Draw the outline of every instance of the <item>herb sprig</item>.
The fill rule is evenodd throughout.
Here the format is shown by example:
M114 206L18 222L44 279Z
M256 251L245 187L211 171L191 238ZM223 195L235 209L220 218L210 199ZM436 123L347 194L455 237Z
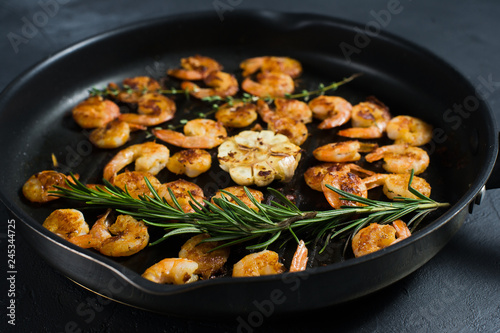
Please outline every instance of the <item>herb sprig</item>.
M221 198L213 198L213 202L204 200L202 205L192 197L191 205L193 212L185 213L175 198L174 192L169 191L174 204L169 204L165 198L160 197L149 181L145 179L152 196L143 195L137 199L132 197L127 190L123 190L106 181L104 188L90 189L74 177L72 182L67 182L68 188L60 187L52 194L69 199L82 201L91 206L99 206L116 209L120 213L130 215L152 226L164 228L166 232L162 237L151 244L154 245L170 237L181 234L190 234L207 233L211 235L210 241L221 241L227 246L257 240L254 244L246 245L247 249L264 249L287 233L294 237L298 234L316 242L322 242L322 252L331 240L346 234L352 235L368 223L388 223L411 213L415 214L408 224L416 226L429 212L450 205L446 203L439 203L421 194L411 186L412 176L407 187L418 199L400 198L393 202L379 201L360 197L329 186L330 190L337 192L343 199L358 202L365 206L346 206L336 210L318 211L302 211L282 194L273 188L268 188L268 192L278 200L267 204L259 203L245 187L245 192L258 211L252 209L231 193L223 191Z

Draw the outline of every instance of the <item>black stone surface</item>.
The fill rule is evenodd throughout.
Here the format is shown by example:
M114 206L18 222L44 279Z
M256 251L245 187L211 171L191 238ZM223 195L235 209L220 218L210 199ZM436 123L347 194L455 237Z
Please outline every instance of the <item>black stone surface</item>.
M7 271L8 249L7 225L11 217L2 205L0 209L0 263L2 280L0 294L0 332L261 332L500 332L500 190L489 189L481 205L476 207L462 228L440 253L415 273L376 293L347 304L292 316L249 318L253 326L243 326L237 318L220 321L199 321L154 314L105 299L73 283L44 262L18 232L15 236L16 284L15 296L16 308L15 326L8 324L9 288ZM493 0L452 0L436 1L428 0L288 1L212 0L204 1L142 0L99 1L93 0L3 0L0 4L0 90L31 66L63 48L95 34L134 22L196 10L208 10L223 18L243 9L266 9L279 11L320 13L354 21L361 30L378 21L385 30L419 44L445 59L481 89L500 121L500 21L500 2ZM397 6L398 13L384 15L391 6Z

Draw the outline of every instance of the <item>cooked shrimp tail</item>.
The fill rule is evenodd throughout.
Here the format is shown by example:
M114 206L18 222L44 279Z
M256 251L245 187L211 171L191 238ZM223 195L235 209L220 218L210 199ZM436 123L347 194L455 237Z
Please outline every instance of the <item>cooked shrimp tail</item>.
M293 257L289 271L292 272L304 271L306 269L308 258L308 250L303 240L300 240L295 253Z
M166 258L148 268L142 275L144 278L156 283L163 284L174 284L179 285L193 282L198 280L198 276L194 273L198 268L198 264L194 261L183 258Z

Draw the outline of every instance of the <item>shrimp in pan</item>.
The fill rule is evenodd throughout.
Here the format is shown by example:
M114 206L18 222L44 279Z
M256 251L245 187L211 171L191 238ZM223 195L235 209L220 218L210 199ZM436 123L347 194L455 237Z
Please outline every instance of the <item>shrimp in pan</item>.
M74 237L89 234L89 227L84 218L83 214L79 211L75 209L57 209L50 214L44 221L42 226L50 231L63 238L67 240Z
M222 271L230 253L230 248L226 246L215 250L215 248L224 244L222 242L204 241L211 236L208 234L200 234L192 237L183 244L179 253L179 257L188 259L198 263L198 269L193 273L201 275L204 279L208 279L214 275Z
M139 125L150 126L155 126L170 120L174 117L176 110L176 105L171 99L153 91L152 93L147 93L140 97L138 101L138 106L137 113L125 113L120 115L119 118L123 121Z
M157 129L153 130L153 134L159 139L175 146L186 148L210 149L218 146L227 138L227 132L222 123L207 119L194 119L186 123L183 130L184 134L172 130L162 129Z
M250 208L258 212L258 207L252 202L246 193L243 186L233 186L222 189L234 195L244 203ZM250 193L256 200L259 204L264 199L264 195L261 191L249 188L246 188ZM229 202L235 203L235 201L228 195L220 190L212 197L212 203L216 204L213 199L216 198L221 198L223 194Z
M145 195L149 196L153 195L146 182L144 178L147 178L149 182L156 191L159 188L161 184L157 178L147 172L137 171L126 171L112 177L109 181L115 186L123 190L125 190L134 198L138 198Z
M256 120L258 116L256 110L256 105L251 103L245 103L241 101L231 103L227 103L220 106L215 114L215 117L219 123L220 122L226 127L240 128L248 126L252 124Z
M323 95L313 99L309 102L309 106L315 118L322 120L322 121L318 126L319 129L328 129L340 126L348 122L351 118L352 105L346 100L340 97L334 96L327 96Z
M369 190L378 186L383 186L383 193L390 199L395 199L399 197L418 199L418 197L411 193L408 189L408 185L411 174L376 174L374 175L363 179L367 189ZM431 187L426 180L420 177L414 176L412 180L411 187L415 189L423 195L429 198L431 191Z
M104 127L106 124L120 116L120 111L118 105L111 101L103 99L101 96L93 96L81 102L71 110L74 119L79 126L86 129Z
M22 188L23 195L31 202L43 203L58 199L59 197L51 194L50 191L55 191L58 189L53 186L67 187L66 181L73 182L72 178L61 173L53 170L46 170L37 173L31 176L25 183ZM78 174L74 177L78 179Z
M171 190L181 208L185 212L193 212L194 210L191 205L204 205L204 199L205 199L203 191L199 186L191 182L182 179L178 179L178 180L166 183L159 186L157 191L159 196L164 198L170 206L177 207L174 202L170 194ZM193 197L196 202L197 203L193 203Z
M409 146L406 144L395 144L377 148L372 152L365 156L366 161L373 162L382 159L384 160L383 168L388 172L393 173L409 173L413 170L415 174L420 174L425 171L429 164L430 159L426 151L417 147Z
M235 95L239 91L239 87L238 82L234 75L225 72L219 71L213 71L208 74L203 80L207 88L203 88L196 84L190 81L185 81L181 83L181 88L189 92L190 95L196 98L201 99L208 97L214 96L218 96L223 98Z
M364 198L367 198L367 187L362 179L354 173L347 170L336 171L330 172L324 176L321 185L324 195L328 202L333 208L338 209L342 206L361 206L362 204L354 201L346 200L341 200L341 195L327 187L327 185Z
M211 155L206 150L200 149L188 149L177 152L169 158L167 165L168 170L173 173L178 174L184 174L189 177L194 178L207 171L210 169L212 161Z
M176 78L189 81L196 80L202 80L206 78L211 72L215 71L219 71L223 69L222 65L215 60L209 57L199 55L195 55L181 59L181 68L171 69L167 71L167 74Z
M114 83L110 83L108 86L108 89L118 92L115 97L118 101L129 103L138 103L141 98L145 94L149 92L156 92L161 90L161 85L157 81L152 78L145 76L137 76L139 77L127 78L123 80L123 84L124 90L120 90L118 86Z
M145 143L133 145L126 148L117 153L107 164L104 169L103 175L104 179L108 180L115 175L122 169L131 163L135 161L135 170L148 172L153 175L158 174L166 165L170 155L169 150L166 146L152 142L145 142Z
M376 148L378 144L365 143L355 140L351 140L349 141L338 142L327 144L317 148L313 151L313 155L317 160L325 162L349 162L358 161L361 157L360 152L369 152Z
M312 122L312 117L313 113L307 103L294 99L288 99L278 98L274 100L274 102L276 108L275 112L276 116L281 117L287 117L302 122L306 124Z
M117 148L126 144L130 137L130 132L138 130L146 130L146 127L141 125L131 124L121 120L116 119L106 124L104 127L97 128L93 130L90 134L89 139L96 147L104 149L110 149Z
M373 223L358 231L352 240L352 247L355 257L360 257L374 252L396 243L412 235L406 224L401 220L396 220L390 225L384 225Z
M260 70L262 72L277 72L286 74L293 78L297 78L302 72L302 66L300 62L294 59L287 57L265 56L260 57L256 57L247 59L240 63L240 67L243 71L242 75L245 77L255 73Z
M244 79L241 85L242 89L248 93L256 96L265 98L266 97L274 98L283 97L294 92L295 86L293 79L290 75L278 72L261 72L256 76L257 82L248 77Z
M233 266L233 271L232 276L237 277L260 276L265 275L280 274L285 271L284 265L279 262L279 257L277 253L273 251L267 250L263 250L263 251L250 254L244 257Z
M338 134L345 137L354 138L368 139L381 138L385 132L387 125L391 118L391 115L388 107L374 97L371 97L366 101L353 106L351 116L352 128L344 129L339 131Z
M146 279L159 284L172 284L179 285L194 282L198 280L198 276L194 273L198 269L198 265L195 261L184 258L166 258L146 269L142 276Z
M417 118L409 116L396 116L389 121L387 125L387 135L390 139L395 140L395 144L399 144L401 143L413 146L421 146L426 144L432 140L433 127L425 122Z
M323 163L318 165L310 167L304 174L304 179L307 185L314 190L319 191L323 191L321 184L325 175L331 172L341 171L345 171L352 172L363 178L363 177L370 176L376 173L362 168L359 165L351 163Z
M295 253L294 254L289 270L291 272L296 272L305 270L307 266L308 256L308 250L303 240L300 240Z

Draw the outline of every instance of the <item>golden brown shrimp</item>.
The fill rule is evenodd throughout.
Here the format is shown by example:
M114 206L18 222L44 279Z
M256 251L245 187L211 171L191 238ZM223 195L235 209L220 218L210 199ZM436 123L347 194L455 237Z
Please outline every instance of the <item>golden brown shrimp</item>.
M389 108L372 96L366 101L353 106L351 116L352 128L345 129L338 132L339 135L352 138L360 138L364 139L381 138L386 129L387 125L391 118Z
M181 88L189 92L190 95L196 98L200 99L213 96L218 96L223 98L235 95L239 91L239 87L238 82L234 75L225 72L219 71L213 71L208 74L203 80L205 84L209 88L202 88L196 84L189 81L185 81L181 83Z
M108 180L115 175L122 169L131 163L135 161L135 170L148 172L153 175L157 175L167 164L169 157L169 150L166 146L152 142L145 142L147 143L138 144L127 147L116 154L107 164L104 169L103 175L104 179Z
M275 113L277 117L287 117L302 122L306 124L312 122L312 117L313 113L307 103L294 99L288 99L278 98L273 101L276 107Z
M426 144L432 140L433 127L429 124L417 118L409 116L397 116L392 118L387 125L387 135L390 139L395 140L395 144L405 143L412 146L420 146Z
M198 268L198 264L191 260L183 258L166 258L148 268L142 275L144 278L156 283L163 284L172 284L179 285L193 282L198 280L198 276L194 273Z
M408 186L410 175L408 174L378 174L362 179L368 190L369 190L378 186L383 186L383 193L390 199L396 199L396 197L401 197L417 199L417 197L408 190ZM431 187L425 179L415 176L414 175L411 186L412 187L425 196L429 197L431 192Z
M292 259L291 265L289 269L290 272L294 272L303 271L305 270L307 266L308 256L308 250L303 240L300 240L295 253Z
M352 105L346 99L336 96L327 96L323 95L313 99L308 104L315 118L322 120L322 121L318 126L319 129L328 129L340 126L348 122L351 118Z
M349 141L337 142L328 144L317 148L313 151L313 155L317 160L327 162L349 162L358 161L361 157L360 152L369 152L376 148L378 144L363 143L356 140L351 140Z
M237 277L260 276L265 275L280 274L284 272L285 270L284 266L278 261L279 257L277 253L273 251L267 250L263 250L263 251L247 255L244 257L233 266L233 271L232 276Z
M390 173L410 173L413 169L415 174L419 174L425 171L429 164L429 157L426 151L417 147L409 146L406 144L396 144L380 147L365 156L366 161L373 162L382 159L384 160L383 168Z
M215 248L224 244L221 242L201 242L211 236L208 234L201 234L192 237L182 245L179 255L180 258L185 258L194 261L198 264L198 269L193 273L201 275L204 279L208 279L212 276L222 271L230 253L230 248L226 246L215 250Z
M161 85L157 81L152 78L145 76L137 76L139 77L127 78L123 80L123 84L124 90L120 90L118 86L114 83L110 83L107 88L118 92L115 97L119 101L129 103L137 103L142 97L145 93L152 92L156 92L161 89Z
M394 225L384 225L373 223L366 227L358 231L352 240L352 247L355 257L360 257L374 252L384 248L411 236L411 233L406 224L402 220L397 220L392 223Z
M130 123L147 126L156 126L170 120L174 117L176 110L176 105L171 99L153 91L152 93L147 93L140 97L138 101L138 106L137 113L129 113L121 114L119 118L123 121Z
M193 178L209 170L211 166L212 160L211 155L207 151L200 149L188 149L177 152L169 158L167 165L168 170L173 173L178 174L184 174L189 177Z
M186 123L184 127L184 134L175 131L163 129L153 130L153 134L159 139L173 145L184 148L191 148L210 149L218 146L227 138L227 132L222 123L207 119L194 119Z
M268 129L272 131L277 134L281 134L287 137L294 144L299 146L303 144L306 140L308 136L308 130L305 124L301 121L294 119L288 117L283 115L279 115L274 111L271 110L266 102L259 100L257 103L257 110L262 119L268 124Z
M174 202L169 192L169 188L173 193L175 198L181 207L184 212L193 212L194 210L190 204L193 200L190 195L190 192L195 201L199 204L204 205L203 199L205 199L203 191L199 186L191 182L181 179L174 181L163 184L159 187L157 191L160 197L163 197L172 207L176 207ZM197 203L192 203L195 205Z
M59 236L67 240L74 237L84 235L89 233L89 227L84 218L83 214L79 211L75 209L57 209L50 214L45 220L42 225L45 228Z
M242 89L248 93L260 97L268 97L272 98L283 97L294 92L295 86L294 82L291 76L287 74L276 72L261 72L256 76L257 82L256 82L249 78L245 78L241 85Z
M74 119L79 126L86 129L104 127L108 123L116 118L120 115L119 107L112 101L103 99L101 96L93 96L81 102L71 110Z
M234 195L244 203L250 208L256 211L260 209L253 203L247 195L244 189L244 186L233 186L222 189ZM249 188L246 188L256 200L260 203L264 198L263 194L261 191ZM214 198L221 198L223 194L228 201L235 203L235 201L228 195L219 190L215 194L211 200L215 205Z
M256 57L247 59L240 63L240 67L243 71L242 75L246 77L260 70L262 72L277 72L286 74L294 78L298 77L302 72L302 67L299 61L288 57L264 56L260 57Z
M220 106L215 114L215 117L219 123L220 122L226 127L240 128L248 126L252 124L257 118L256 105L250 103L246 103L239 101L241 102L234 102L231 104L227 103Z
M370 176L376 173L362 168L356 164L350 163L323 163L318 165L310 167L304 174L304 178L308 186L314 190L319 191L323 191L321 184L325 175L331 172L340 171L346 171L352 172L356 174L361 177L364 176Z
M104 127L97 128L93 130L90 134L89 139L96 147L104 149L110 149L119 147L125 144L129 140L131 131L140 130L145 130L146 126L131 124L118 119L116 119L106 124Z
M209 57L197 55L181 59L181 68L167 70L167 74L182 80L202 80L206 78L208 74L214 71L219 71L223 69L222 65L215 60Z
M55 191L58 189L53 186L58 186L67 188L66 181L73 182L72 178L61 173L56 171L50 170L46 170L37 173L31 176L25 183L22 188L23 195L31 202L43 203L54 200L58 199L60 197L52 195L49 191ZM79 175L74 175L77 180Z
M342 200L340 195L326 186L327 185L364 198L367 198L367 187L361 178L353 172L343 170L331 172L325 175L322 181L322 189L326 199L333 208L338 209L342 206L361 206L362 204L354 201L346 200Z
M92 227L88 235L70 238L71 242L83 248L94 248L104 255L114 257L129 256L134 254L145 248L149 241L149 236L146 225L141 221L139 221L128 215L119 215L113 224L110 208L106 213L97 220Z
M113 185L118 187L124 191L126 187L126 189L133 198L138 198L145 195L149 196L153 195L150 190L145 180L146 177L156 191L159 188L161 184L157 178L147 172L137 171L125 171L125 172L118 174L114 176L109 180Z

